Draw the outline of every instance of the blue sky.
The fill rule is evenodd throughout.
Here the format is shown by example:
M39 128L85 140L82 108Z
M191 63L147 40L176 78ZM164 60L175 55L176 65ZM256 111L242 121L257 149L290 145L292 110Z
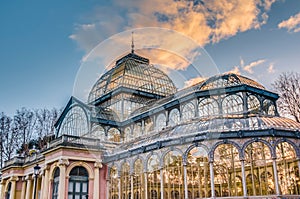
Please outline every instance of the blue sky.
M60 108L65 105L72 94L73 85L84 56L100 42L115 34L132 28L159 27L173 29L192 38L202 46L212 58L221 72L233 71L255 79L270 89L272 81L283 71L295 71L300 72L300 28L300 0L264 0L260 2L251 0L185 1L176 1L170 0L162 1L156 0L150 1L144 0L112 1L80 0L64 1L42 1L34 0L18 1L1 1L0 6L0 57L1 61L0 84L1 93L0 98L0 110L12 116L16 110L22 107L35 108Z

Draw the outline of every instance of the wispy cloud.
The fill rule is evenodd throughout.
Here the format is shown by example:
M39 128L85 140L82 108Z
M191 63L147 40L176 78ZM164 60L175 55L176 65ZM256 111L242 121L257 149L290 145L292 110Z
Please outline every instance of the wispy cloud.
M232 70L228 71L228 73L232 73L240 75L238 74L240 74L240 70L238 66L234 66Z
M243 58L240 58L240 62L238 66L233 66L231 70L227 72L231 73L240 74L245 72L249 74L253 74L254 73L253 69L258 66L266 62L266 60L265 59L261 59L254 61L250 62L249 64L245 65L245 60L244 62ZM269 69L268 67L268 71L272 71L274 68L273 69L273 64L270 64Z
M295 15L290 17L289 19L285 20L278 24L278 28L282 29L283 28L287 29L290 32L299 32L300 30L300 13L299 13Z
M271 63L268 67L268 73L275 73L276 71L274 67L274 63Z
M184 87L189 87L201 82L207 78L201 77L195 77L197 78L192 78L192 79L185 81L185 83Z
M153 1L143 0L137 1L135 0L123 1L113 0L110 6L105 7L101 6L94 9L86 18L84 23L80 25L76 24L73 34L68 37L77 42L81 48L88 52L98 43L108 37L119 32L133 28L154 27L168 28L179 32L195 40L200 46L204 46L209 43L216 43L222 40L233 36L239 33L252 29L257 29L267 22L268 16L267 12L271 7L275 0L206 0L198 1L151 0ZM172 46L176 44L177 46L184 45L181 41L177 41L170 37L168 45ZM192 53L194 49L184 46L186 49L186 54ZM155 40L164 35L153 35L151 39Z
M259 59L261 60L254 61L245 66L241 65L242 69L247 72L251 74L253 74L253 68L265 62L265 60L263 59Z

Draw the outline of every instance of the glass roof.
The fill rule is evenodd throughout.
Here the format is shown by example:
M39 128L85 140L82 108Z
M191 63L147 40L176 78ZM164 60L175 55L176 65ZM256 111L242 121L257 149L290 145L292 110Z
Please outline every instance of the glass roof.
M171 79L163 72L154 66L149 64L149 60L145 58L139 56L133 53L130 53L116 62L116 66L114 67L103 75L100 78L95 84L92 89L89 95L89 102L92 102L100 97L105 94L118 88L124 87L139 91L142 91L157 95L162 97L174 94L177 90Z
M131 114L133 116L149 110L156 107L175 99L185 96L197 91L202 90L207 90L212 89L223 88L240 85L244 85L243 84L261 89L265 89L266 88L259 83L253 80L243 76L234 74L232 73L227 73L229 74L216 75L209 78L205 80L203 80L197 83L192 86L182 89L178 91L174 94L164 98L158 100L154 100L150 102L147 106L139 108Z
M219 118L204 120L196 121L172 127L163 131L155 131L150 134L142 136L124 144L120 147L114 151L120 151L125 150L132 147L137 148L148 144L155 143L160 140L169 139L181 138L183 136L190 136L194 134L198 134L202 132L213 132L217 133L235 131L260 130L273 128L276 129L285 130L296 131L300 129L300 124L288 118L278 117L260 117L256 117L242 118Z

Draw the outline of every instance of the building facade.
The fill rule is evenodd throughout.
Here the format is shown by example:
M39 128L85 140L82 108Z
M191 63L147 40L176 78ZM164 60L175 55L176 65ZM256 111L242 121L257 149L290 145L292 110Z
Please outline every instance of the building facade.
M114 66L99 78L90 92L87 104L72 96L56 124L57 132L54 139L40 152L30 157L16 157L6 162L2 171L1 198L12 199L22 198L27 199L34 197L44 199L82 199L86 198L101 199L181 199L212 198L300 198L300 178L299 174L300 162L300 124L290 119L279 116L276 105L278 95L265 89L261 84L246 77L230 73L214 76L187 88L178 91L170 78L163 72L150 64L149 60L132 52L118 60ZM32 171L37 163L41 168L36 176Z

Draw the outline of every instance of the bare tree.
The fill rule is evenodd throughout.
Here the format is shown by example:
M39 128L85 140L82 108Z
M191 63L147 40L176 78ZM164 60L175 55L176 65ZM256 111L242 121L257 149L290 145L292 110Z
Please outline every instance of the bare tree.
M36 133L35 131L35 136L37 136L38 144L40 149L42 149L45 145L47 141L45 138L50 135L53 135L55 131L54 125L59 115L58 110L54 108L51 111L47 109L39 109L35 110L35 115L37 119L37 122L35 127Z
M295 72L290 72L288 73L282 73L278 78L273 84L273 86L278 93L279 93L280 97L278 101L278 106L280 113L289 117L293 117L297 122L300 122L300 74Z
M0 115L0 137L1 161L1 169L4 161L12 158L12 157L15 152L16 146L17 146L17 142L18 136L17 138L17 133L14 128L13 130L12 124L12 120L11 118L7 116L2 112Z
M19 139L19 146L21 146L21 151L28 153L28 144L33 138L34 140L34 133L36 122L36 118L34 112L28 109L24 108L20 109L22 110L17 110L16 114L14 116L14 128L18 135Z

